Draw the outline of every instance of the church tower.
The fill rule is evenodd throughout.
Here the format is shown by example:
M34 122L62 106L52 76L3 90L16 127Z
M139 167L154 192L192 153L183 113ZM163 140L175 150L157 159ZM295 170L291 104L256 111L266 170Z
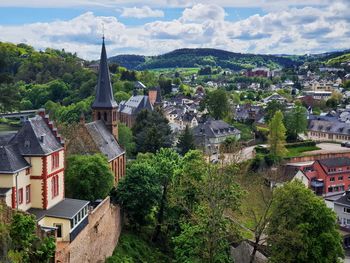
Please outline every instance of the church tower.
M105 47L104 36L103 38L101 54L99 69L99 74L96 92L96 96L92 106L93 116L93 121L103 120L105 124L109 130L114 136L118 141L118 131L117 112L118 104L114 99L112 87L110 80L110 76L109 71L106 51Z

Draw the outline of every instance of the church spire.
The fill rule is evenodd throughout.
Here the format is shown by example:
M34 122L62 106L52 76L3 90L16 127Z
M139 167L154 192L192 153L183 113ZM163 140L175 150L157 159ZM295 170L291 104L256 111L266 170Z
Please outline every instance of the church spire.
M103 33L102 42L102 46L100 62L99 69L99 74L96 92L96 95L95 100L92 106L93 109L100 108L108 109L110 108L114 108L118 106L116 101L114 99L110 78L108 64L106 51L105 46L105 38Z

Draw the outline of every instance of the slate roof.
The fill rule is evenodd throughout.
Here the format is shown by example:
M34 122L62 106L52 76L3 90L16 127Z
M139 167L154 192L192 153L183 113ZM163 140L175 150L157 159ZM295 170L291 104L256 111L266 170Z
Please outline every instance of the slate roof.
M140 89L145 89L146 87L142 82L138 81L136 81L134 85L135 88Z
M31 167L30 166L27 161L23 158L16 146L12 145L7 145L5 146L0 146L0 173L8 173L12 174L20 171L29 167Z
M141 110L145 109L153 111L153 107L150 102L148 96L140 95L135 95L137 96L133 96L127 101L122 101L119 106L119 112L124 113L130 115L134 115L138 114Z
M308 124L308 130L310 131L321 132L337 134L346 135L350 136L350 123L342 122L338 121L338 120L331 117L326 117L323 119L318 119L310 120Z
M350 206L350 193L345 192L345 194L343 195L338 199L333 202L336 204L344 205L346 206Z
M85 124L86 128L90 135L102 154L103 154L107 157L108 161L112 160L124 153L125 153L124 149L119 145L117 141L107 128L103 121L102 120L99 120Z
M99 74L97 86L96 91L96 96L92 106L93 110L95 108L114 108L118 106L117 102L114 99L112 88L110 80L110 75L109 71L106 51L105 47L104 38L103 39L100 62L99 70Z
M47 210L40 209L36 208L29 208L28 212L35 215L37 219L38 220L39 220L46 216L49 217L61 218L68 219L73 219L76 214L87 205L89 204L89 201L83 200L66 198L51 208Z
M204 123L199 124L198 126L194 128L194 133L196 136L200 136L204 133L207 137L211 138L216 137L220 137L233 135L237 135L241 133L240 131L232 126L221 120L209 120Z
M350 158L346 157L339 157L335 158L323 159L319 160L319 163L324 166L330 168L335 167L339 167L350 166Z
M6 194L12 189L10 188L0 188L0 197L2 197L6 196Z
M59 141L57 139L52 132L41 116L36 116L26 121L22 128L14 135L8 143L12 145L16 145L18 149L20 154L25 156L28 155L32 156L39 155L47 155L52 153L63 148Z

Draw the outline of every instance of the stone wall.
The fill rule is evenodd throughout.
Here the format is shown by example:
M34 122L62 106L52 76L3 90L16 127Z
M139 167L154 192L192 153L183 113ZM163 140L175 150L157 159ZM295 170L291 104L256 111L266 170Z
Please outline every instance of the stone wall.
M334 158L349 157L350 159L350 152L346 152L342 153L330 153L311 155L301 156L297 157L293 157L287 160L288 163L293 163L302 162L313 161L323 159Z
M109 196L106 199L89 214L89 223L71 243L65 242L58 242L56 251L55 262L73 263L104 262L106 258L112 255L114 249L117 244L121 230L121 224L122 226L120 208L111 204Z

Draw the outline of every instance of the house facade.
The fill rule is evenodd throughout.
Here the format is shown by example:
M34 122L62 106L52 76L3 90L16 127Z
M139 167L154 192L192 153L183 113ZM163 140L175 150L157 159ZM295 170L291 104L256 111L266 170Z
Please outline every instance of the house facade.
M237 140L239 140L241 135L240 131L232 126L221 120L208 120L207 122L201 123L193 129L195 139L195 143L200 147L204 149L207 154L212 154L219 151L220 146L228 137L233 137Z
M317 195L322 195L324 196L342 193L346 190L350 189L350 157L340 157L338 158L333 158L317 160L313 162L304 163L300 164L294 164L295 174L302 179L303 183L313 190Z
M337 118L333 117L313 117L308 120L307 135L308 139L316 141L332 141L341 142L350 140L350 123L342 121Z
M74 221L74 217L82 211L87 211L89 202L84 200L69 199L65 198L64 189L65 151L64 142L48 115L46 115L44 110L40 110L37 116L28 119L17 133L6 133L0 135L0 198L4 200L6 204L14 209L22 210L35 215L38 223L42 228L51 231L56 231L57 240L71 242L79 233L87 222L82 214L78 220ZM72 218L73 224L67 216L68 211Z
M121 123L123 123L130 128L132 128L136 120L137 114L143 110L148 110L153 111L153 107L150 101L150 100L149 96L141 95L133 95L128 101L124 101L120 102L118 113L119 113L119 119ZM152 102L153 100L153 95L152 97Z

